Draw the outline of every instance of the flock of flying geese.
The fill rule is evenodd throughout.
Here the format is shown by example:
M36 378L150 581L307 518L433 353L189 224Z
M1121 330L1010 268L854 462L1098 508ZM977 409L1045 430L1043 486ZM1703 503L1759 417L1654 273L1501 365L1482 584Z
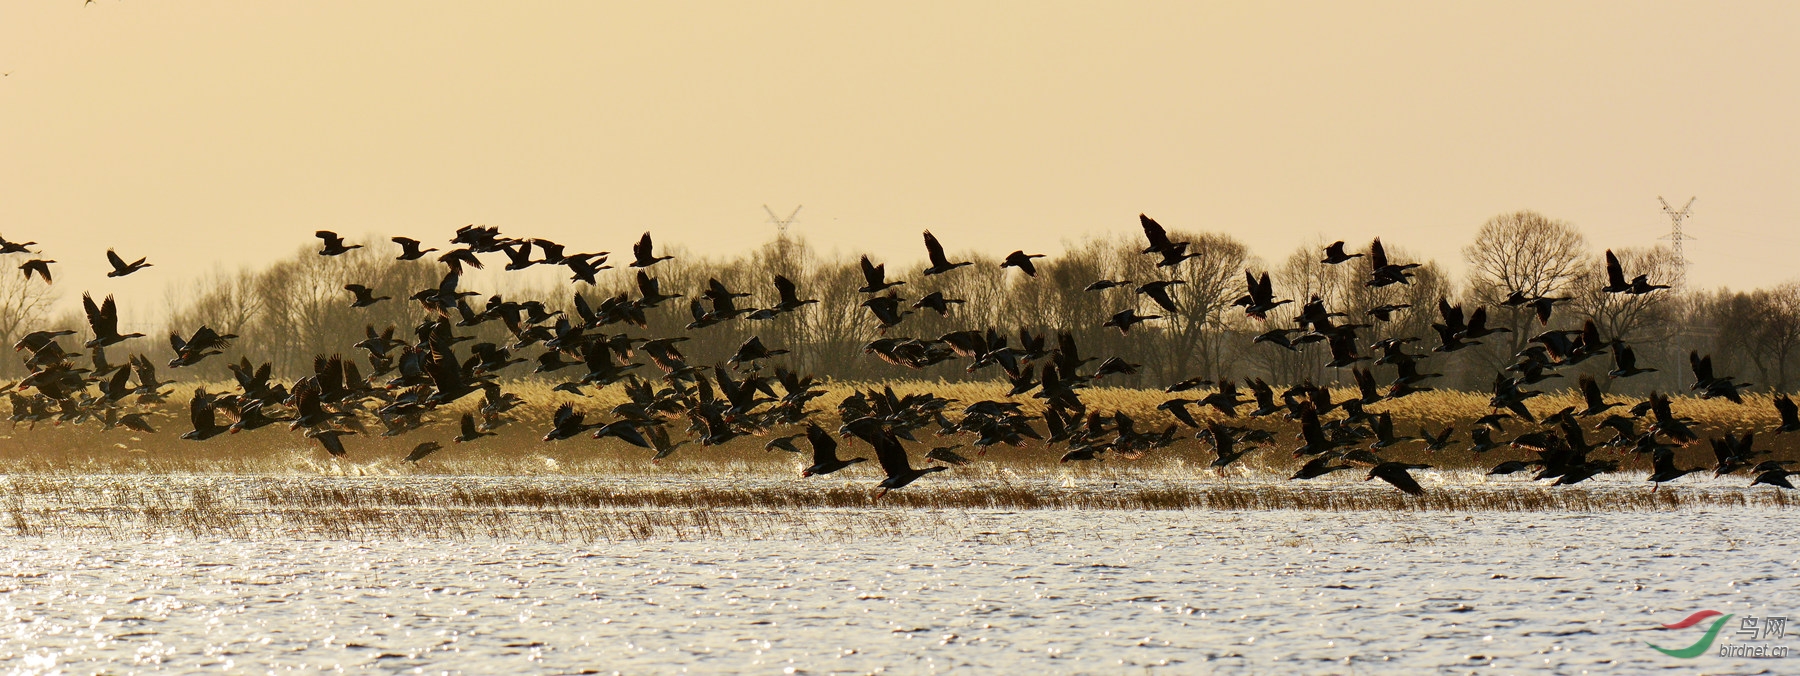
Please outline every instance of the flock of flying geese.
M1309 459L1292 479L1310 479L1358 467L1411 495L1425 492L1408 472L1431 467L1382 459L1383 451L1410 442L1437 451L1450 449L1457 430L1398 434L1391 415L1366 407L1431 389L1421 365L1431 354L1408 351L1420 337L1388 338L1362 349L1357 333L1372 324L1346 322L1316 297L1302 304L1292 326L1274 328L1253 338L1271 349L1301 350L1325 342L1333 368L1351 369L1360 396L1336 402L1327 388L1305 383L1279 391L1258 377L1243 381L1252 398L1241 398L1237 382L1190 378L1166 387L1174 396L1158 407L1173 419L1162 430L1144 429L1123 412L1103 413L1082 402L1081 389L1110 374L1136 374L1139 367L1120 358L1082 358L1072 336L1017 331L1017 345L995 329L957 331L932 339L887 337L915 309L949 315L960 301L932 291L908 305L882 266L862 257L864 303L884 336L866 344L865 353L910 370L965 359L969 372L996 366L1011 387L1004 399L963 403L927 393L898 396L890 389L856 391L838 404L838 435L826 431L807 404L825 393L817 379L777 367L764 376L762 361L786 353L752 337L711 368L695 364L678 347L688 336L634 337L629 328L647 328L646 311L684 296L664 292L650 272L660 261L648 232L631 248L637 290L592 302L577 291L570 312L492 295L477 312L460 280L466 268L483 268L482 254L505 254L507 270L563 265L574 280L594 284L610 253L570 253L551 240L503 238L497 228L465 226L443 251L397 236L401 261L435 257L446 269L440 283L406 297L424 316L407 336L369 326L360 342L370 373L343 356L315 357L312 374L289 384L272 381L269 363L231 363L238 389L220 394L194 389L184 439L198 441L284 423L338 457L346 454L345 436L369 433L364 418L379 420L385 437L420 431L436 408L480 394L477 411L461 414L454 443L476 442L507 422L523 401L498 383L502 371L530 362L533 374L575 374L554 389L574 393L619 383L630 400L610 410L611 420L593 420L570 402L557 408L543 441L610 437L650 451L658 462L688 443L711 447L744 436L771 437L764 447L800 453L803 438L813 457L801 476L826 475L866 460L839 455L841 438L869 444L883 470L882 494L967 461L952 445L931 448L924 467L913 466L905 444L927 430L939 437L973 436L972 447L1023 446L1028 439L1067 447L1061 462L1096 460L1108 452L1130 460L1173 445L1187 427L1217 452L1211 466L1222 470L1259 447L1275 447L1274 432L1229 424L1249 405L1248 418L1279 415L1300 425L1295 457ZM1477 454L1505 447L1528 450L1534 458L1501 462L1490 475L1534 471L1534 479L1567 486L1619 468L1618 461L1589 457L1602 447L1651 456L1655 486L1700 470L1675 467L1674 449L1701 439L1659 392L1633 407L1607 401L1592 375L1578 379L1584 404L1536 419L1524 402L1542 393L1527 386L1563 376L1555 371L1604 355L1613 360L1609 378L1629 378L1655 369L1638 367L1631 346L1602 337L1591 320L1579 330L1545 330L1493 381L1491 410L1468 431L1470 450ZM148 414L127 404L155 405L171 392L148 356L132 353L124 363L110 363L105 351L143 334L120 334L114 298L98 302L83 294L90 338L75 353L61 343L73 330L38 330L16 341L31 374L10 390L13 422L89 422L155 434ZM819 301L803 298L792 279L774 276L775 304L757 308L714 278L689 301L691 332L737 320L776 321ZM1756 483L1791 488L1791 460L1761 460L1749 433L1711 439L1719 476L1749 469ZM1487 325L1487 306L1465 310L1440 299L1434 353L1455 352L1510 329ZM1417 264L1391 261L1377 238L1366 253L1347 253L1341 240L1326 248L1322 263L1334 265L1367 256L1370 288L1409 283ZM236 337L202 325L189 336L170 334L170 369L192 366L227 349ZM1201 255L1142 215L1147 254L1166 270ZM1698 396L1736 401L1749 384L1713 374L1710 357L1689 356ZM1168 290L1182 280L1099 280L1086 291L1129 290L1171 313L1179 310ZM1277 299L1268 274L1246 273L1246 293L1234 304L1261 320L1292 299ZM1628 281L1615 255L1607 251L1608 293L1643 295L1667 288L1640 275ZM1531 310L1545 326L1563 298L1513 295L1502 306ZM456 330L498 320L514 339L508 344L476 343ZM929 278L973 264L949 260L937 238L926 231ZM1163 317L1126 308L1104 320L1122 333ZM1800 431L1796 404L1777 393L1778 433ZM321 256L337 256L364 246L319 230ZM365 285L349 284L352 308L395 300ZM110 277L124 277L151 266L143 258L130 263L109 249ZM1035 255L1015 250L999 264L1036 277ZM1367 310L1368 321L1390 321L1411 306L1396 303ZM51 283L50 259L31 258L18 269ZM1583 421L1595 419L1613 438L1590 444ZM1384 389L1372 373L1374 365L1394 365L1398 375ZM417 462L444 447L425 440L405 458ZM0 239L0 254L36 255L29 246ZM1018 397L1042 399L1042 414L1028 414ZM1531 427L1505 442L1494 439L1511 424ZM640 353L662 376L640 379ZM1203 423L1189 407L1217 411ZM686 435L678 440L670 429L684 419ZM533 359L516 355L529 348L541 350Z

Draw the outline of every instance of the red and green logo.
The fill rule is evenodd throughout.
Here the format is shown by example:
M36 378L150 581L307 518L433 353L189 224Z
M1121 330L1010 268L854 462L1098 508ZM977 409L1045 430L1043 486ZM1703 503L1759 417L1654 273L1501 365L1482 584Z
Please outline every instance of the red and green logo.
M1662 629L1676 630L1689 628L1710 618L1717 617L1710 625L1705 634L1693 644L1685 648L1675 649L1664 648L1648 642L1645 644L1666 655L1678 658L1693 658L1706 653L1725 624L1733 615L1713 610L1701 610L1676 623L1660 625Z

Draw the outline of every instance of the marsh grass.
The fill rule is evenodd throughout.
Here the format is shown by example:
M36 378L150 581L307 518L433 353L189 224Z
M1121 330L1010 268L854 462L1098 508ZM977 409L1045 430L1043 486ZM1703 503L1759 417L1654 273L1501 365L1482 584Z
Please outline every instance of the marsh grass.
M880 468L870 461L826 477L797 478L810 457L762 449L767 438L747 437L709 449L690 446L654 465L646 451L610 439L539 442L553 408L568 400L601 419L623 398L614 387L584 399L550 391L548 385L526 382L507 386L529 401L495 437L447 448L416 464L400 460L419 441L447 441L461 412L478 404L473 399L437 412L433 426L400 437L352 436L347 458L332 458L299 434L277 427L195 443L176 438L186 425L184 404L162 407L156 435L102 430L97 424L18 428L0 438L0 531L25 536L58 533L116 537L175 533L235 537L512 537L588 541L682 539L724 537L835 540L917 534L953 536L969 532L977 515L1020 510L1090 510L1105 516L1132 510L1392 512L1656 511L1695 508L1789 508L1799 499L1775 488L1747 487L1747 478L1694 475L1653 493L1643 479L1649 460L1603 448L1594 455L1620 460L1626 471L1573 487L1553 487L1515 477L1485 477L1485 467L1529 454L1507 448L1478 457L1462 449L1428 455L1417 442L1383 452L1385 458L1436 465L1420 477L1429 493L1414 498L1351 471L1308 482L1284 481L1300 463L1290 455L1296 426L1286 420L1235 418L1230 423L1275 431L1281 445L1253 453L1222 472L1210 467L1213 451L1186 431L1176 445L1131 462L1112 456L1101 462L1059 464L1060 450L1035 442L1023 448L960 449L976 461L876 498ZM1405 433L1455 424L1462 439L1473 419L1488 412L1485 394L1434 391L1383 404ZM1696 419L1702 435L1769 429L1776 421L1768 396L1753 396L1742 406L1716 401L1677 399L1676 412ZM1148 430L1172 421L1155 407L1169 397L1160 391L1096 388L1083 395L1093 410L1126 412ZM883 383L901 395L929 391L964 402L1006 398L994 384ZM836 383L815 405L821 425L836 429L835 406L858 385ZM1710 467L1711 453L1703 442L1680 450L1678 464ZM1532 399L1532 410L1544 415L1577 402L1570 393ZM1778 458L1797 458L1792 441L1764 434L1757 443ZM914 462L931 446L969 442L920 430ZM841 455L874 458L862 442L844 441ZM1038 412L1039 400L1019 398L1028 411Z
M677 540L716 538L780 538L831 541L922 535L962 537L978 532L984 519L1021 510L1091 511L1097 525L1131 511L1233 511L1294 510L1348 513L1418 512L1665 511L1700 508L1788 509L1798 504L1790 492L1703 481L1651 491L1640 478L1557 488L1515 481L1488 481L1476 475L1450 472L1427 477L1428 493L1418 498L1349 476L1309 482L1135 480L1056 481L955 478L920 484L879 497L862 481L751 480L735 483L715 479L599 480L580 478L441 477L385 479L252 476L167 476L163 477L15 475L4 479L5 513L0 529L22 536L52 534L103 537L153 537L164 534L219 537L430 538L518 538L572 541ZM1209 520L1196 516L1195 527L1204 528Z

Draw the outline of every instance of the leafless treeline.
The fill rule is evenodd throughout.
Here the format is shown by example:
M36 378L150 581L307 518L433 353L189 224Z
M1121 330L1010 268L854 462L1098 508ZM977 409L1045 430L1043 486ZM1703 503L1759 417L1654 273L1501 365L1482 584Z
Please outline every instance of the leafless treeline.
M1604 268L1595 248L1572 226L1529 211L1490 218L1465 251L1468 278L1454 285L1440 264L1410 257L1403 242L1387 242L1390 258L1423 263L1411 285L1369 289L1366 257L1336 266L1319 263L1324 241L1307 242L1276 262L1259 259L1229 234L1170 231L1201 255L1170 269L1157 269L1135 236L1070 242L1063 253L1039 260L1036 278L998 267L998 257L967 252L951 257L977 264L935 277L921 276L924 263L888 272L909 302L934 290L963 301L945 317L918 309L884 336L931 339L956 330L995 328L1018 346L1020 328L1039 334L1071 333L1086 357L1119 357L1141 366L1141 375L1115 377L1117 386L1158 387L1189 377L1260 377L1276 383L1350 383L1349 372L1324 367L1330 356L1322 342L1297 353L1249 339L1271 327L1290 326L1300 304L1315 295L1350 322L1374 324L1361 332L1364 346L1386 337L1417 336L1423 350L1435 345L1436 302L1489 306L1489 323L1514 332L1489 336L1478 347L1432 357L1423 366L1445 376L1430 385L1483 390L1531 337L1548 328L1576 329L1591 318L1606 338L1619 337L1637 348L1640 364L1661 370L1618 384L1620 393L1684 389L1689 349L1712 355L1717 368L1763 387L1792 391L1800 377L1800 283L1750 291L1676 289L1637 297L1603 293ZM863 282L855 257L823 257L800 239L777 239L741 257L717 261L683 254L652 269L664 292L687 295L648 311L648 328L621 327L636 336L690 335L682 349L696 365L723 361L749 335L793 352L775 362L840 381L998 379L997 368L968 374L961 359L914 371L865 355L863 345L882 336L856 290ZM174 303L167 330L190 333L202 323L242 337L226 357L270 361L284 378L309 373L314 355L352 354L366 327L393 327L409 339L422 311L406 297L436 285L444 269L437 263L394 261L398 247L379 241L342 256L325 258L305 249L269 268L209 276ZM568 311L577 292L593 303L617 294L637 295L631 269L603 272L598 288L541 273L483 272L463 284L483 294L470 302L478 311L492 293ZM774 274L798 281L801 295L821 302L768 321L737 320L689 332L688 301L713 277L762 308L775 304ZM35 327L82 328L79 316L48 317L54 291L14 276L0 283L0 337L10 342ZM1244 271L1270 272L1278 295L1296 300L1262 321L1246 318L1231 302L1244 292ZM1680 271L1668 249L1614 248L1626 268L1660 282L1674 281ZM1181 279L1185 284L1169 288L1178 310L1169 313L1130 288L1084 291L1097 279ZM1500 306L1516 290L1528 296L1566 297L1547 328L1527 309ZM1165 318L1136 326L1128 337L1099 326L1108 315L1128 307ZM351 309L346 283L364 284L393 299L368 308ZM479 340L506 345L512 338L498 321L458 330ZM175 375L184 380L227 380L223 358ZM1580 373L1604 374L1612 365L1600 358L1568 369L1563 380L1572 383ZM1384 304L1411 304L1390 323L1371 320L1365 311ZM124 346L166 362L167 342L147 339ZM509 371L520 378L532 368L526 363Z

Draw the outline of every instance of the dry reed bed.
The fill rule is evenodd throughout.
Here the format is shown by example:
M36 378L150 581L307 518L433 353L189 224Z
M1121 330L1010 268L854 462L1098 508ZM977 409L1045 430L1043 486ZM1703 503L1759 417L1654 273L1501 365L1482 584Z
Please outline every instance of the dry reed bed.
M595 541L719 538L800 538L830 540L917 535L967 537L1001 513L1020 510L1085 510L1115 514L1132 510L1395 512L1663 511L1695 508L1786 509L1800 504L1800 497L1777 489L1704 481L1652 491L1640 482L1613 481L1573 487L1557 487L1452 474L1433 476L1427 496L1410 497L1386 486L1341 478L1305 483L1256 481L1096 480L1081 481L945 479L876 497L866 483L753 480L734 482L683 479L598 481L593 479L444 477L385 479L249 476L170 476L162 477L13 475L0 482L0 527L19 535L53 534L128 537L174 533L210 537L449 538L481 537Z
M425 474L555 476L793 476L808 458L762 448L768 437L747 437L716 447L686 446L660 464L651 464L648 452L612 439L597 441L582 438L549 444L540 441L554 407L569 401L598 418L625 398L617 385L583 398L551 390L548 383L523 379L505 386L529 402L514 413L517 421L498 429L500 435L467 445L452 445L415 465L400 460L414 445L427 440L447 442L461 413L479 404L473 397L434 414L434 425L399 437L359 436L348 438L349 457L334 460L301 435L276 427L195 443L176 438L186 428L185 387L157 412L157 434L139 434L121 429L101 431L98 424L22 427L0 435L0 473L259 474L402 476ZM1471 421L1489 412L1485 393L1429 392L1371 406L1371 410L1392 412L1401 433L1416 433L1418 427L1457 426L1459 443L1449 451L1429 455L1413 442L1383 453L1394 460L1428 463L1446 469L1481 469L1502 460L1528 457L1524 451L1500 450L1479 457L1464 450ZM1137 461L1112 460L1079 466L1058 465L1059 450L1034 441L1024 448L996 447L957 474L1009 472L1061 477L1134 470L1182 475L1212 460L1212 450L1186 431L1176 445ZM1676 399L1675 412L1697 419L1701 434L1768 430L1777 423L1768 395L1751 395L1743 406L1720 400ZM833 383L815 404L821 424L836 428L836 405L855 388L892 387L897 394L931 392L963 402L1004 399L1005 386L995 384L899 381L875 384ZM1091 388L1083 396L1094 411L1124 411L1138 420L1140 430L1170 425L1172 418L1154 408L1171 396L1156 390ZM1295 424L1275 417L1227 419L1232 424L1276 431L1281 446L1257 451L1240 462L1239 473L1287 475L1299 464L1290 454ZM1781 458L1800 458L1800 435L1761 435L1757 444ZM1535 397L1529 404L1540 416L1579 403L1572 392ZM1679 464L1711 465L1711 452L1703 442L1679 451ZM921 429L916 449L970 442L971 437L941 438ZM846 442L842 454L873 457L861 442ZM1628 470L1648 467L1647 458L1617 457ZM1013 398L1035 414L1043 402L1027 396ZM1589 441L1610 439L1611 432L1594 432ZM796 428L771 430L771 435L794 434ZM1526 427L1511 424L1506 440ZM211 384L208 391L226 390L223 384ZM1219 417L1201 410L1202 420Z

